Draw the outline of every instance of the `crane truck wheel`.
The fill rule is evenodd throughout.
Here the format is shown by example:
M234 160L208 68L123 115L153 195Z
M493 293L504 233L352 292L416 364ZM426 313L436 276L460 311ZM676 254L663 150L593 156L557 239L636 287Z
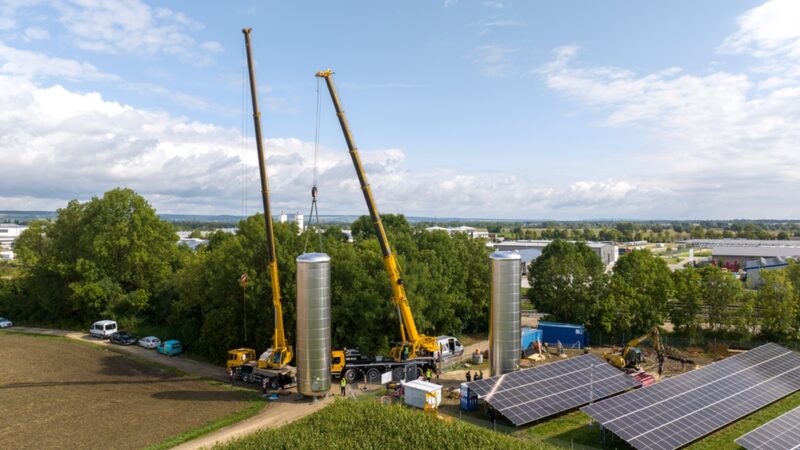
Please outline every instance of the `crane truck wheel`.
M358 373L356 369L349 369L345 371L344 376L346 380L348 383L352 383L356 380Z
M400 381L405 379L405 371L403 367L396 367L392 372L392 378L394 382Z
M376 368L370 368L367 372L367 379L370 384L373 384L380 383L381 378L381 374L379 370Z

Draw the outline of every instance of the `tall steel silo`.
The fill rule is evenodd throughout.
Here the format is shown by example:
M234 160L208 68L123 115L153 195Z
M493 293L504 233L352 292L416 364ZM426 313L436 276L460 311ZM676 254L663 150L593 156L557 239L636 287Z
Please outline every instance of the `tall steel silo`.
M298 393L308 396L322 396L330 390L331 370L331 342L330 313L331 308L330 283L330 257L323 253L306 253L297 257L297 282L296 361Z
M515 371L518 367L521 353L520 304L521 269L521 258L518 252L497 252L490 254L491 274L490 328L490 339L489 356L491 377Z

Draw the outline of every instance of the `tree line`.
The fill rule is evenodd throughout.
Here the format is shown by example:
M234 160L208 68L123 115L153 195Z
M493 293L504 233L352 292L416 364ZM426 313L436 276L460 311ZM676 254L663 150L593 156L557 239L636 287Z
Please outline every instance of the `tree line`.
M635 250L619 258L611 273L607 273L599 256L585 244L556 240L543 249L542 255L532 262L528 270L531 287L527 294L537 310L549 314L553 320L586 324L591 330L613 338L641 333L653 326L670 322L678 333L692 337L713 336L747 339L754 337L784 341L796 341L800 335L800 264L792 264L781 270L762 271L759 290L749 290L729 272L714 266L707 266L697 269L691 266L671 272L664 260L655 256L648 250Z
M183 340L192 354L222 362L228 349L245 346L263 350L270 344L273 331L272 285L267 272L266 234L263 213L240 220L236 234L216 232L196 252L178 244L175 226L160 219L145 199L129 189L115 189L84 203L73 201L58 211L54 221L34 221L14 245L22 267L20 275L0 283L0 310L22 322L86 329L95 320L109 318L119 320L121 327ZM295 258L305 251L323 251L331 256L332 336L334 347L358 347L366 353L387 353L392 341L399 339L399 323L382 257L369 217L363 216L351 225L355 242L348 242L338 227L328 227L319 237L314 230L299 234L295 223L274 223L285 324L289 342L295 341ZM403 271L403 278L420 333L457 335L486 332L488 326L489 260L484 242L461 235L448 236L445 232L427 232L412 228L402 215L383 215L384 224ZM244 287L239 282L243 272L249 278Z

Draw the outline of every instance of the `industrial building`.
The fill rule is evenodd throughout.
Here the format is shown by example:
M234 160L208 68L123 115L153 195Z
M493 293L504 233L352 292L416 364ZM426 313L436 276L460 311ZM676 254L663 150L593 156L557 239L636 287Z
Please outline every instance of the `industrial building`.
M763 258L793 258L800 257L800 241L778 240L721 239L695 239L684 241L686 244L697 247L711 248L712 254L712 259L718 267L739 268L746 268L749 261L759 261Z
M498 251L517 251L520 255L524 274L530 262L534 260L541 255L543 249L552 241L550 240L522 240L520 241L508 241L486 244ZM594 250L606 266L610 266L617 260L618 256L617 247L613 244L602 242L586 242L587 246Z
M450 227L444 227L434 226L426 228L426 231L432 232L433 231L444 231L451 235L455 233L463 233L469 236L474 239L481 238L489 238L489 233L487 229L483 228L477 228L468 226Z
M762 271L781 269L786 267L790 264L787 260L781 257L777 257L773 258L760 258L757 260L748 260L744 267L746 275L746 283L749 288L753 289L758 288L761 284L762 277L761 276Z
M10 260L14 259L14 252L10 251L14 245L14 241L29 227L12 223L0 224L0 250L7 250L2 253L2 260Z

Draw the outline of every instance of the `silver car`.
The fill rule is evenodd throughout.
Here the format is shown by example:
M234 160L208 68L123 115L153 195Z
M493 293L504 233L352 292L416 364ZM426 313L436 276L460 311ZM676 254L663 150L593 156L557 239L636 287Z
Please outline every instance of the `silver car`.
M13 324L10 320L0 317L0 328L7 328L13 326Z
M148 336L138 340L138 345L145 348L149 349L153 349L157 347L161 343L160 339L154 336Z

